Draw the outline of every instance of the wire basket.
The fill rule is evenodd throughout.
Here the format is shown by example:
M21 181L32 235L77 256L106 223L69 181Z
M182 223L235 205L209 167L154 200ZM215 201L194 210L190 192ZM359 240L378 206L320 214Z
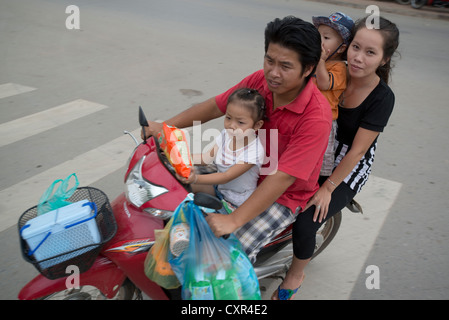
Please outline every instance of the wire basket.
M97 214L95 219L101 238L101 242L88 245L66 252L38 261L37 261L33 255L29 255L30 248L25 240L20 236L21 251L23 256L26 261L34 265L39 272L47 278L52 280L68 276L66 272L67 267L71 265L76 265L79 269L80 274L87 271L94 263L104 244L113 238L117 230L117 226L114 217L111 206L107 197L101 190L90 187L82 187L77 189L71 197L66 200L72 203L86 199L96 204L97 208ZM23 213L19 219L18 223L19 235L22 228L27 222L37 216L37 206L34 206ZM62 237L59 241L65 241Z

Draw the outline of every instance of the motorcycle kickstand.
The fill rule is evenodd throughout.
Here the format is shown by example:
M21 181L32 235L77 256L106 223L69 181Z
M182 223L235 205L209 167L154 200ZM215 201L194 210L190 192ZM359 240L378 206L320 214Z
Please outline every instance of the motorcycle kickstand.
M275 274L273 275L268 276L265 278L263 279L281 279L282 281L283 282L285 278L284 276ZM260 286L260 291L266 292L265 291L268 289L264 286Z
M132 300L143 300L143 298L142 291L136 287L134 293L135 299Z

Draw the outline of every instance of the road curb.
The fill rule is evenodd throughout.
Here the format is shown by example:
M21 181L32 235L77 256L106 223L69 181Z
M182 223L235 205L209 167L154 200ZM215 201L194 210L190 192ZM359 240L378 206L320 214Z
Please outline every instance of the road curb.
M365 1L343 0L306 0L308 1L325 3L356 8L365 9L369 5L378 5L381 11L391 13L415 17L419 17L423 18L443 20L449 21L449 9L445 8L438 8L434 7L426 6L420 9L414 9L409 5L403 5L396 3L392 1Z

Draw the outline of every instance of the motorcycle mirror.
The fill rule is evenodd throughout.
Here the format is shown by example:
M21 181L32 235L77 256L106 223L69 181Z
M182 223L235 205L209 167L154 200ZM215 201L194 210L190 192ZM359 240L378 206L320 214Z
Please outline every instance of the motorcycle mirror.
M142 127L147 126L148 126L148 123L145 115L141 106L139 106L139 122Z
M144 127L149 125L148 124L148 123L145 115L141 106L139 106L139 122L142 127L142 131L144 136L143 143L146 144L146 140L145 131Z

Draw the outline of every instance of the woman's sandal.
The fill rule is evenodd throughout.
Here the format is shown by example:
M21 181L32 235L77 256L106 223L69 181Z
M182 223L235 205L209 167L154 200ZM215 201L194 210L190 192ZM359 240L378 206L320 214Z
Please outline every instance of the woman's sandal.
M293 290L291 289L281 289L279 284L277 291L277 296L278 300L291 300L291 299L297 292L301 287L301 285L297 288ZM303 276L302 281L304 280L305 276ZM274 293L273 293L272 297L276 294Z
M279 300L290 300L297 292L300 288L302 286L300 286L294 290L288 289L281 289L279 284L279 286L277 290L278 294L277 295Z

